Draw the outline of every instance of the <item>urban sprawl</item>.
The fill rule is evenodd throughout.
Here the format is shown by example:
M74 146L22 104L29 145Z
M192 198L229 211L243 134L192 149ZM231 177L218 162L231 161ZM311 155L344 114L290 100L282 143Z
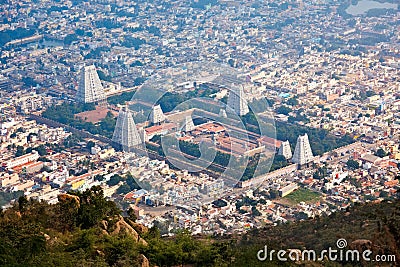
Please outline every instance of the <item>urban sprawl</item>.
M0 111L0 204L6 209L21 197L54 203L71 190L82 191L100 185L106 197L115 201L125 211L131 209L139 222L149 227L156 226L166 235L172 235L179 229L189 229L192 233L221 234L242 233L252 228L327 215L355 204L395 199L399 197L400 163L400 18L399 5L395 2L360 13L354 12L363 1L329 0L220 1L214 0L182 1L125 1L121 0L67 1L35 1L21 0L0 4ZM210 147L215 157L210 166L205 166L201 147ZM155 103L147 103L152 84L160 95ZM160 73L175 68L179 69L166 79L159 79ZM192 61L199 67L196 76L188 75ZM261 130L265 125L273 130L271 135ZM230 169L229 160L234 160L235 168ZM260 167L260 172L252 172L254 166ZM238 127L237 120L243 121L244 127ZM138 92L144 93L145 97L137 97ZM199 172L192 171L203 166Z

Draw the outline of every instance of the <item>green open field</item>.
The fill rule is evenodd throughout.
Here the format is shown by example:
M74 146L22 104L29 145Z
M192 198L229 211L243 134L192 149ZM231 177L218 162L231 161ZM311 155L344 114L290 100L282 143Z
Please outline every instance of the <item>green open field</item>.
M300 188L288 195L283 198L293 204L296 204L300 202L313 202L317 201L320 197L321 195L318 193L305 188Z

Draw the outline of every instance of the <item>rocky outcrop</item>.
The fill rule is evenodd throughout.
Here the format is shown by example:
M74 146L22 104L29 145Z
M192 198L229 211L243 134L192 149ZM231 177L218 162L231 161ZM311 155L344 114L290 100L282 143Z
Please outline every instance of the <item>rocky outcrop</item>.
M140 254L139 257L139 261L141 265L139 266L144 267L150 267L149 260L142 254Z
M75 202L76 206L79 207L80 205L80 198L77 196L65 193L63 194L59 194L58 197L59 202L66 202L71 201Z
M118 216L117 221L113 223L108 222L106 221L102 221L102 227L105 232L106 233L112 235L126 234L132 236L139 243L147 246L147 242L143 239L140 236L134 228L126 222L122 216Z
M141 235L148 233L148 228L145 226L141 224L135 222L129 219L125 219L125 220L129 225L133 227L133 229Z

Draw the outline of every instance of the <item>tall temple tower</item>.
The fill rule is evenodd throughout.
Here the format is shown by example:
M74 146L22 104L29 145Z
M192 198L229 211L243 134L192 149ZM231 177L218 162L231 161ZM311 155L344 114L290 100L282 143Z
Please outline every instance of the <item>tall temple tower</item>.
M243 85L239 85L239 87L233 87L233 88L229 93L227 105L234 111L237 115L242 116L246 115L249 111L248 104L244 94Z
M227 118L227 114L225 109L220 109L219 114L219 116L223 118Z
M164 121L165 121L165 116L162 110L160 105L155 105L157 106L153 106L152 109L150 116L150 119L151 123L155 124L160 123Z
M306 134L303 136L299 136L297 140L297 142L292 160L293 163L296 163L300 165L304 165L312 161L314 156L313 156L311 148L309 142L308 135Z
M182 129L182 131L187 132L193 131L195 128L195 126L191 117L192 116L186 116L185 119Z
M106 98L103 87L94 65L90 65L92 66L87 66L83 67L80 74L78 90L76 96L77 101L84 103L89 103L105 101Z
M134 148L141 144L142 142L138 131L130 110L126 107L122 107L119 112L117 120L115 129L113 134L112 141L116 142L122 146L123 151L132 152Z
M291 158L292 158L292 152L291 150L289 141L288 140L283 142L282 142L278 152L278 155L280 155L284 156L287 160Z

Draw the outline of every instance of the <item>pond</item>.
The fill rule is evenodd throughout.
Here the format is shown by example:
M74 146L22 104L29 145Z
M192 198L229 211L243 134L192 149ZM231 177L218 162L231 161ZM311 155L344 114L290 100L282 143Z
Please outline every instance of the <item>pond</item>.
M351 15L361 15L367 13L369 10L374 9L397 9L397 4L389 3L383 3L371 0L362 0L357 3L357 5L351 5L346 9L346 13L350 14Z

